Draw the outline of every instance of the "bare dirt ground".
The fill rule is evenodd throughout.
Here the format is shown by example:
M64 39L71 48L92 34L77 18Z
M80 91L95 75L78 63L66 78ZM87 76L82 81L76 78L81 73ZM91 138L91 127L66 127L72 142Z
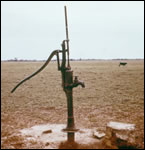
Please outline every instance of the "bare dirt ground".
M79 79L84 81L86 86L83 90L81 87L74 88L73 92L74 106L74 113L76 126L79 128L87 128L89 129L94 128L105 132L106 128L106 124L110 121L116 121L128 123L132 123L136 125L136 141L139 148L144 148L144 60L128 60L126 66L119 67L119 61L89 61L71 62L72 69ZM19 131L22 129L31 127L35 125L51 123L66 124L67 112L66 98L61 86L61 73L57 70L57 66L56 62L51 62L46 69L36 76L23 84L12 94L10 92L15 85L20 81L34 72L42 66L43 62L2 62L1 65L1 149L19 149L30 148L44 148L43 144L32 140L28 143L23 136L18 136Z

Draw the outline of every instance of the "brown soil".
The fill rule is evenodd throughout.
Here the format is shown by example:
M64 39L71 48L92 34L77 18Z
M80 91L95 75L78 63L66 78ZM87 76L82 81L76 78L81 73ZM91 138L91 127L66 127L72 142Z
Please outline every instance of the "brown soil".
M79 79L84 81L86 86L84 90L80 87L74 88L73 96L74 102L74 113L76 126L79 128L96 128L97 130L105 132L106 128L106 124L110 121L116 121L136 124L136 143L139 148L144 148L144 60L128 60L126 66L119 67L119 61L89 61L71 62L72 69ZM51 62L46 69L36 76L28 81L27 81L12 94L10 92L17 83L37 70L43 63L41 62L2 62L1 65L1 133L1 149L11 149L40 148L44 148L43 143L33 141L27 142L26 139L18 134L21 129L28 128L40 124L54 123L61 124L66 124L67 112L66 98L61 86L61 73L57 70L57 66L56 62ZM92 145L93 148L99 148L95 145ZM91 149L90 145L87 146ZM63 143L60 148L64 145Z

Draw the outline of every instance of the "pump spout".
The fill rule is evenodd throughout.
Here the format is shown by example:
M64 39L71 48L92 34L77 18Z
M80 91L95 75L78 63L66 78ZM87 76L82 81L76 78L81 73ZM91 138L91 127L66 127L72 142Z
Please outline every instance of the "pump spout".
M85 89L85 85L84 82L80 81L77 83L77 86L81 85L83 89L84 87Z
M85 88L85 85L83 81L78 80L78 77L76 75L74 81L73 86L76 87L80 85L83 87L81 88Z
M79 86L79 85L83 88L85 88L85 85L83 81L78 80L78 77L76 75L75 78L72 84L66 84L65 88L73 88Z

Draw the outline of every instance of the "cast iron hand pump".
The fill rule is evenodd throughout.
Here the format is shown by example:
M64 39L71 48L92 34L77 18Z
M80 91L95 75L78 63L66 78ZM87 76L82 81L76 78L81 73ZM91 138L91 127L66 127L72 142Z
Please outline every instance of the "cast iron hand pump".
M63 40L61 46L62 46L62 50L54 50L49 57L42 67L35 72L31 75L23 80L15 86L11 92L12 93L24 82L28 80L39 73L40 72L46 67L54 55L56 55L57 59L58 70L61 71L62 79L62 86L67 98L68 116L67 123L67 127L64 129L62 130L67 132L68 140L70 142L74 142L74 134L78 129L75 128L74 118L73 113L73 98L72 91L73 93L73 88L79 86L77 85L81 85L84 89L85 85L84 82L78 80L77 75L73 80L73 72L71 69L69 59L69 44L68 29L67 18L67 14L66 5L65 8L65 16L66 34L66 40ZM60 66L60 64L59 53L63 54L62 55L62 61ZM66 57L67 55L67 59Z

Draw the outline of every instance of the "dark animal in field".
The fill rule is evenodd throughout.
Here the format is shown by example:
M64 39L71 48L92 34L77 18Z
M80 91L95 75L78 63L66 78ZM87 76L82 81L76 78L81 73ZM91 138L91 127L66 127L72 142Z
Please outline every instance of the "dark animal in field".
M120 65L124 66L128 63L125 62L120 62L119 66L122 66Z

